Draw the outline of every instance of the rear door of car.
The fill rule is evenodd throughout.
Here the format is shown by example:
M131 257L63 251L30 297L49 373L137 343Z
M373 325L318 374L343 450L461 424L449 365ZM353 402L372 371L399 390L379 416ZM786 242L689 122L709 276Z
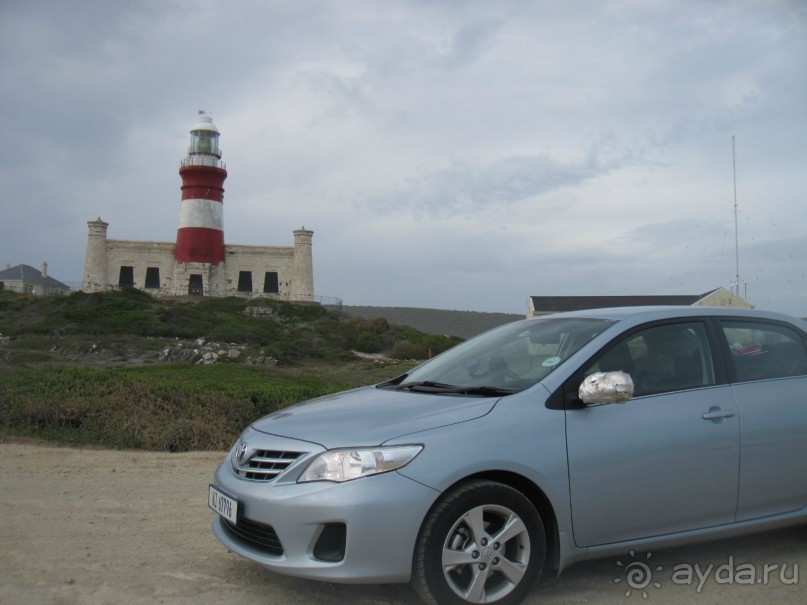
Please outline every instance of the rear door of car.
M719 333L724 336L732 388L739 409L740 425L740 472L737 520L741 521L798 510L807 506L807 346L804 335L795 327L779 322L720 318Z
M567 409L567 443L574 540L578 546L585 547L686 531L734 522L736 510L739 464L739 419L731 387L726 382L722 366L712 356L719 343L712 324L702 318L645 325L614 341L563 387L567 400L571 399L584 376L597 371L623 370L632 375L638 386L635 398L623 404L587 406L573 402ZM652 342L663 341L682 358L668 378L650 372L657 364L646 360ZM686 344L672 345L674 337Z

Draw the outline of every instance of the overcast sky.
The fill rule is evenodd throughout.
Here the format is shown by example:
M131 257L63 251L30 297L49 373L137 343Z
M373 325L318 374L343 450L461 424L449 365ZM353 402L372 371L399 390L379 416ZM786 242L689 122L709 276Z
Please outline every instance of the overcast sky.
M178 173L199 108L210 112L219 129L228 175L224 200L225 241L230 244L291 245L296 227L314 230L315 294L342 298L346 304L419 307L524 313L529 295L700 294L735 282L737 235L741 289L756 306L807 317L807 3L797 0L452 1L448 0L133 0L128 2L5 0L0 4L0 263L40 265L47 260L50 275L64 282L81 282L89 221L101 216L112 239L175 241L182 184ZM736 151L736 231L732 135Z

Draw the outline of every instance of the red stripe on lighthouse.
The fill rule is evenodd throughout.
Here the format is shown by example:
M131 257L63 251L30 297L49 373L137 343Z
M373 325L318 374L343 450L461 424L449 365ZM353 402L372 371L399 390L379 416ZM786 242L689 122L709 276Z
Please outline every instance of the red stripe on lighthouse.
M180 174L182 178L182 200L198 198L214 200L222 202L224 190L223 184L227 176L226 170L217 167L200 165L200 166L191 165L193 166L183 166L180 170Z
M224 262L224 236L222 230L200 227L180 227L177 234L177 240L175 250L175 259L180 262L196 262L216 264Z
M182 178L182 198L180 210L180 220L175 249L175 259L179 262L196 262L214 264L224 263L223 202L223 183L227 176L226 170L215 166L203 165L183 165L179 171Z

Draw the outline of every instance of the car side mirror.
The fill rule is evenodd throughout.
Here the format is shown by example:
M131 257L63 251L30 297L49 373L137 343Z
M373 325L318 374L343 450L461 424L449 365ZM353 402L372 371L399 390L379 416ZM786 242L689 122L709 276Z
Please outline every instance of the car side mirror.
M624 403L633 397L634 385L630 375L621 371L594 373L586 377L579 388L578 394L580 398L586 405L616 403Z

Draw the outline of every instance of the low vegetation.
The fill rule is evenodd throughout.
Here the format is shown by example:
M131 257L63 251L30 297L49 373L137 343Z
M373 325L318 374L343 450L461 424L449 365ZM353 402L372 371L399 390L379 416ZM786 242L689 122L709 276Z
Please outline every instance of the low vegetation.
M0 433L8 435L39 438L63 443L100 445L110 447L173 451L225 449L252 420L297 402L349 388L380 381L404 372L412 366L412 361L386 364L364 361L337 366L301 365L290 368L231 365L205 365L175 364L107 369L64 366L49 366L3 373L0 385Z
M352 315L365 318L384 317L391 323L411 326L423 332L441 334L449 334L465 338L469 338L491 329L517 320L524 319L524 314L483 312L402 307L347 306L343 309Z
M0 436L32 437L65 443L175 451L227 448L249 421L296 402L353 387L382 381L404 372L420 361L459 343L460 338L425 334L409 327L389 325L385 318L363 319L313 305L299 305L278 301L233 298L173 301L157 300L142 292L132 289L94 294L76 293L68 296L40 298L0 291ZM246 352L234 359L225 356L215 364L167 363L159 352L179 341L212 340L229 343ZM256 365L251 359L272 359L272 364Z

